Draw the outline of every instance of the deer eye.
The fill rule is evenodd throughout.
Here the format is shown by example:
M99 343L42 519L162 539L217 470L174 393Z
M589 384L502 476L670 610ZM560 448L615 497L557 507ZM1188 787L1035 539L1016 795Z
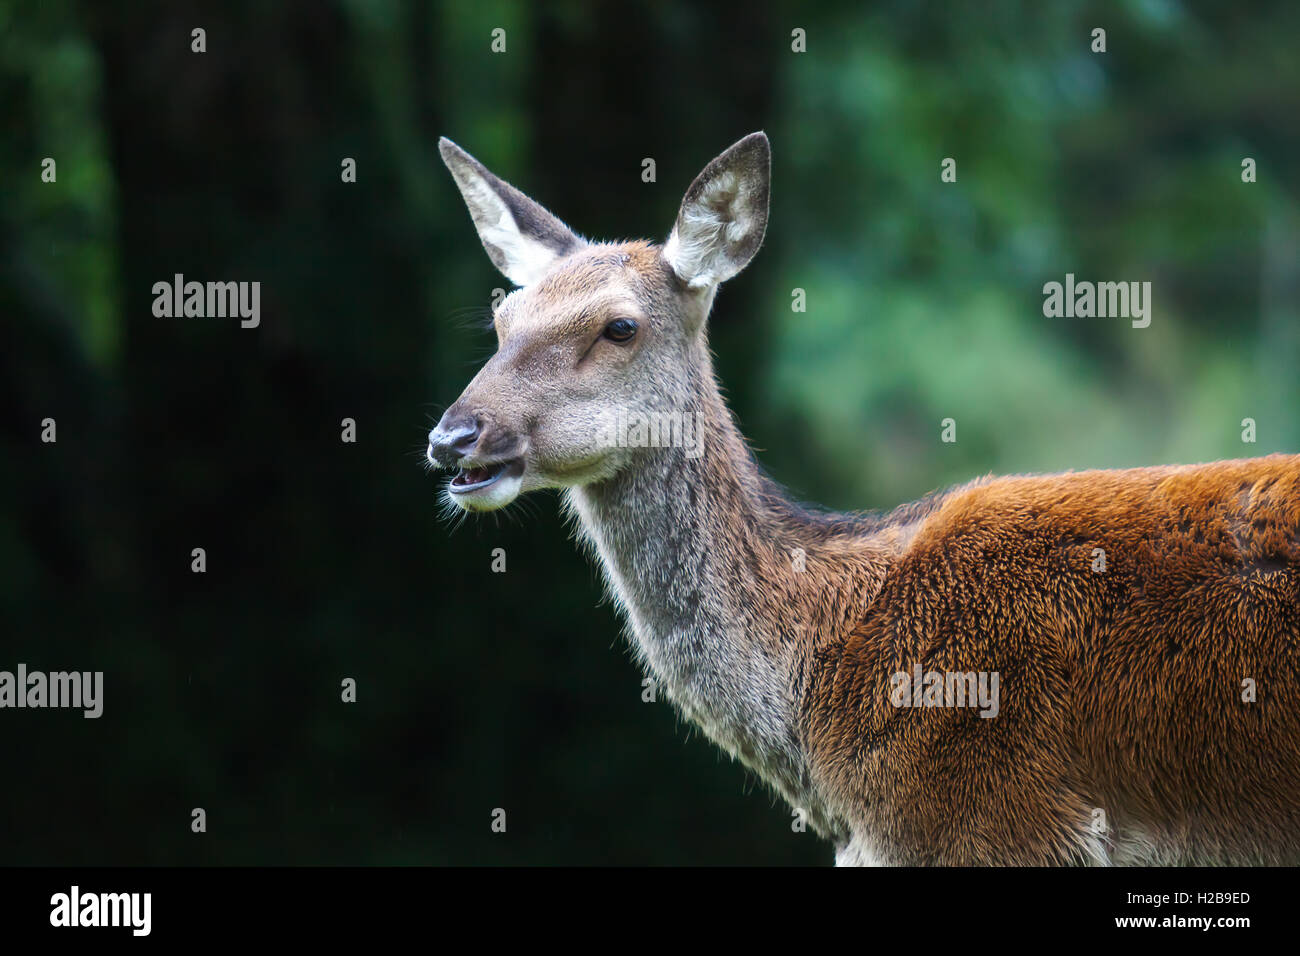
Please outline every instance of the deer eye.
M631 319L619 318L608 323L602 333L604 337L618 344L624 344L633 338L637 330L637 323Z

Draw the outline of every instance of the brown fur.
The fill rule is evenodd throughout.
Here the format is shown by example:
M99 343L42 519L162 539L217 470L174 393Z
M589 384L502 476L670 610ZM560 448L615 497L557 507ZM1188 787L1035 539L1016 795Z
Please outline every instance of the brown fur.
M910 545L892 555L876 601L852 632L819 641L802 709L811 763L830 791L841 794L900 863L1058 863L1080 857L1077 837L1100 807L1115 835L1153 844L1145 855L1163 863L1296 862L1300 836L1300 456L1277 456L1196 466L986 480L951 492L920 526ZM891 707L887 679L919 661L925 670L998 671L1003 676L1000 717L985 721L969 710ZM1242 703L1244 679L1257 682L1258 701ZM1106 551L1106 571L1093 571L1093 548Z

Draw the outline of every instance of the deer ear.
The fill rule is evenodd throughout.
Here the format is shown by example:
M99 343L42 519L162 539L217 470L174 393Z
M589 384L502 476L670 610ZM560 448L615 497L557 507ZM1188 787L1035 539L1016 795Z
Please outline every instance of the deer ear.
M764 132L756 132L740 140L710 162L692 183L683 200L675 225L664 247L664 256L676 274L692 288L710 288L740 272L758 251L764 237L768 216L770 169L770 144Z
M453 176L467 206L486 252L495 266L516 285L526 286L540 279L555 261L582 246L585 242L542 206L499 178L453 142L443 136L438 143L441 156Z

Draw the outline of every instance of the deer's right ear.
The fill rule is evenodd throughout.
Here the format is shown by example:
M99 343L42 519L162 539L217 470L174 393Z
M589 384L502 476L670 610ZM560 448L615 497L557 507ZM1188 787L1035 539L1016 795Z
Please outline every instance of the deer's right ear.
M469 154L444 136L438 143L441 156L453 176L472 217L482 243L493 264L516 285L526 286L540 279L556 260L577 249L585 242L545 208L493 174Z
M765 133L757 132L744 137L710 162L690 186L683 200L675 225L664 247L664 256L676 274L693 289L708 289L730 278L743 269L757 252L764 238L768 216L770 170L770 146Z

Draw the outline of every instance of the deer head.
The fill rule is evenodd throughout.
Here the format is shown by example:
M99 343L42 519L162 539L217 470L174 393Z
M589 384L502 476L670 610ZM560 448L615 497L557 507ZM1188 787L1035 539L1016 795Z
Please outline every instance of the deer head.
M498 303L493 318L498 348L429 435L429 462L457 470L446 489L449 500L465 510L484 511L504 507L523 492L546 488L569 488L607 479L634 465L645 444L618 439L627 422L671 421L693 409L699 389L712 382L705 336L706 319L718 285L742 270L762 245L768 213L770 153L767 137L760 132L745 137L710 162L687 190L670 235L662 246L643 241L600 243L582 239L546 209L500 179L449 139L440 140L440 151L459 188L490 260L517 288Z

